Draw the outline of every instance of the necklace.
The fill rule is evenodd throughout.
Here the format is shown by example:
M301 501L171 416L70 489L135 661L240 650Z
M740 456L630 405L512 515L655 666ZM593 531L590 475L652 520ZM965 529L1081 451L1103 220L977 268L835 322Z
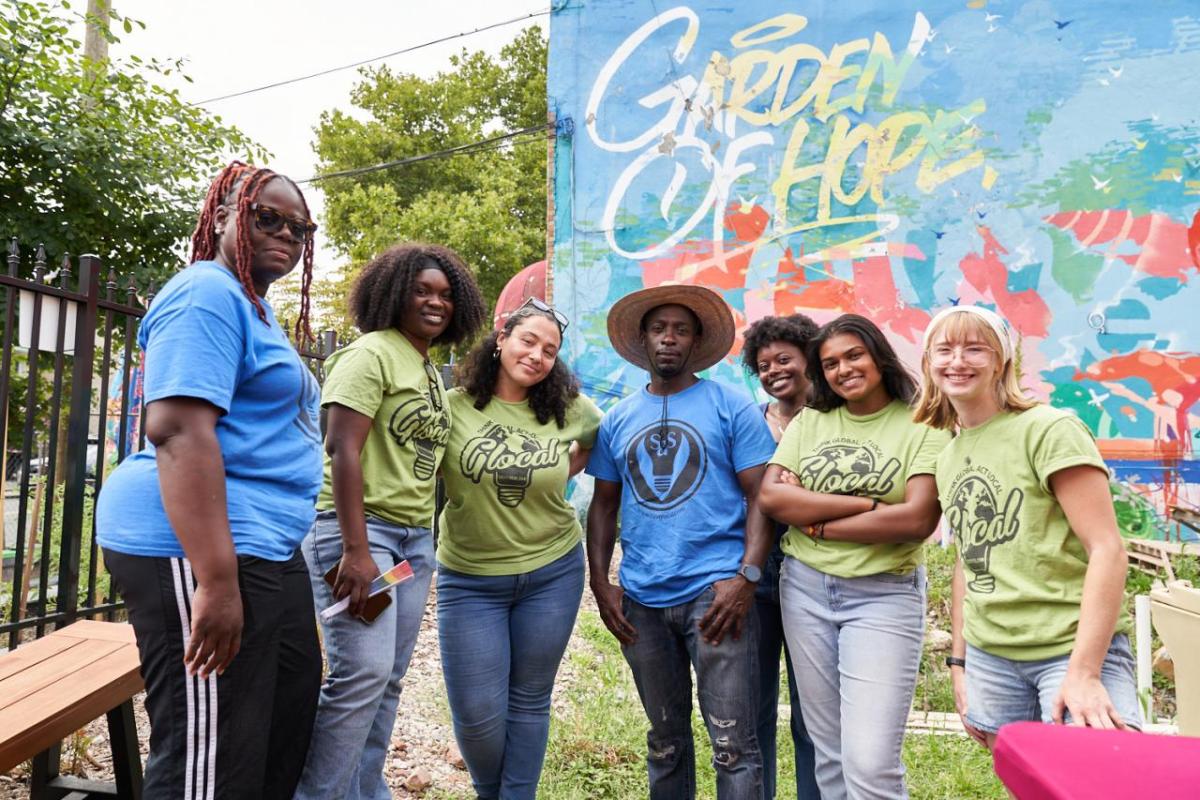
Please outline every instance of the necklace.
M773 437L777 442L781 439L783 434L787 427L795 416L784 419L779 411L779 404L776 402L768 406L765 416Z

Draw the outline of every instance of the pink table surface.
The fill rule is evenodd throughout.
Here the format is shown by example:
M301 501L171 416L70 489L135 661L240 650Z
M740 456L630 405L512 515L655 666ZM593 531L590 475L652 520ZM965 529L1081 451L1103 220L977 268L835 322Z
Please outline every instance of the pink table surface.
M1153 800L1200 799L1200 738L1152 735L1126 731L1102 730L1023 722L1005 726L1000 731L994 754L995 772L1018 800L1100 800L1104 798L1146 798Z

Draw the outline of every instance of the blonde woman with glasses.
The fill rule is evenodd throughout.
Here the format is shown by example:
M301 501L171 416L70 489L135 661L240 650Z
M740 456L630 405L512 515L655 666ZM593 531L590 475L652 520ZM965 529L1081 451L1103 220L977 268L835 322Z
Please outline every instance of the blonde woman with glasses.
M1130 620L1122 605L1127 558L1116 522L1105 465L1090 431L1073 414L1032 401L1020 388L1009 327L995 312L976 306L956 306L937 313L925 332L921 385L914 420L958 434L937 460L936 479L943 513L955 536L959 554L953 581L951 667L957 708L969 734L991 750L1000 726L1023 719L1107 728L1141 727L1128 634Z

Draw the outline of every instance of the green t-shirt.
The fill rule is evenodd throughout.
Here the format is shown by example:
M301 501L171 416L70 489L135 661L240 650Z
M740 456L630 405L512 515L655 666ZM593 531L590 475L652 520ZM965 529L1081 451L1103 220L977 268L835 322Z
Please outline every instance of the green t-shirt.
M950 439L949 434L911 421L911 408L897 399L876 413L860 416L850 415L845 406L823 413L808 408L789 424L770 463L777 464L796 474L804 488L820 493L855 495L876 498L885 503L903 502L907 480L916 475L933 474L938 454ZM783 552L825 573L841 577L856 577L881 573L908 573L922 563L921 542L871 544L813 539L792 526L782 541Z
M1071 652L1078 625L1087 558L1082 542L1073 532L1059 503L1050 491L1049 478L1055 471L1086 464L1107 471L1090 431L1069 412L1041 405L1020 413L1001 412L979 427L963 430L939 456L936 473L943 514L954 533L967 580L964 608L964 637L973 645L997 656L1022 661L1042 660ZM1129 631L1130 618L1122 611L1117 631Z
M440 518L440 535L437 553L438 562L455 571L478 575L509 575L532 571L563 556L579 543L582 531L574 510L565 497L569 468L568 448L575 441L588 450L593 447L602 414L593 402L580 394L568 407L564 427L560 429L553 419L541 425L527 402L509 403L494 397L482 411L474 408L474 399L459 388L449 392L453 423L442 469L447 501Z
M435 479L450 433L451 419L446 392L432 364L422 357L398 330L388 329L366 334L332 355L326 363L326 377L322 392L322 405L339 404L373 419L372 425L361 454L364 513L401 526L431 527L435 506ZM316 505L321 511L334 509L330 458L326 455L324 463L324 482Z

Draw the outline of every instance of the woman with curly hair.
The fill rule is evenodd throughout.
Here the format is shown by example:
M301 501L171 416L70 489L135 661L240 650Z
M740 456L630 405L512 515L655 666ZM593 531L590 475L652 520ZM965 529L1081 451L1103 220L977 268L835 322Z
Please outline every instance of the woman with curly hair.
M321 620L328 665L308 757L296 798L390 798L383 774L401 686L417 638L434 567L431 525L435 507L435 477L450 433L451 411L444 387L428 356L431 345L457 343L475 336L487 312L472 274L457 254L442 246L406 243L382 252L361 271L348 300L353 318L364 335L330 357L321 402L327 412L324 481L317 503L318 515L302 546L319 609L349 597L349 613ZM414 577L396 587L385 606L367 596L374 577L407 559Z
M151 446L128 457L105 482L98 499L96 525L106 564L123 595L138 644L151 733L143 797L290 798L303 764L320 682L320 660L311 592L298 545L311 524L320 480L319 391L265 297L271 285L303 262L302 301L296 332L306 335L315 225L297 184L271 170L234 162L223 169L210 186L193 235L191 264L166 283L141 323L137 341L145 356L146 435Z
M774 544L755 593L755 609L759 624L759 706L757 731L764 767L764 797L770 799L776 796L776 746L781 652L787 665L790 708L790 726L795 752L796 797L800 800L816 800L820 797L815 778L815 759L813 743L804 725L797 684L785 642L779 592L779 578L784 556L780 543L789 526L776 522ZM782 317L765 317L752 324L745 334L742 355L744 369L756 375L770 400L760 405L776 445L790 423L807 404L810 384L806 377L807 361L805 353L818 328L815 322L803 313Z
M449 400L453 421L442 471L448 500L441 517L438 551L438 623L442 664L456 737L479 798L534 799L548 740L551 690L576 617L583 589L584 569L580 523L565 496L567 480L585 466L602 417L597 407L579 392L578 381L558 356L567 319L542 301L531 298L468 355Z

